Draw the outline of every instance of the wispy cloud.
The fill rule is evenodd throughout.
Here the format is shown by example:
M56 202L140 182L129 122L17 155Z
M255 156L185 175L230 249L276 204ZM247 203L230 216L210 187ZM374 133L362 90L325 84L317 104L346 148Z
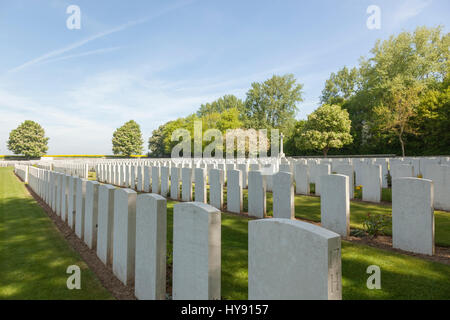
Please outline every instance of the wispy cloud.
M38 64L45 64L53 62L66 60L81 57L112 52L120 49L123 47L111 47L109 48L105 48L88 51L76 54L68 55L61 57L50 59L45 60Z
M59 49L51 51L31 60L9 70L8 73L16 72L51 58L53 58L87 44L88 43L93 41L104 37L127 29L134 26L145 23L166 14L179 9L188 5L198 0L190 0L177 3L161 10L147 17L131 21L110 29L106 31L101 32L69 45Z
M407 1L403 1L398 7L394 14L393 19L397 24L402 23L418 15L429 6L432 4L432 0L409 0Z

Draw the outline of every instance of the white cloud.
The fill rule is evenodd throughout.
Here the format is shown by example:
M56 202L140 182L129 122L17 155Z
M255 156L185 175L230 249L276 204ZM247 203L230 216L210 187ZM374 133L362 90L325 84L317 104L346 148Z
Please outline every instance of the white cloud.
M400 3L396 10L394 14L393 19L395 23L400 24L408 20L417 16L418 15L429 6L430 6L433 0L407 0L409 1L404 1Z

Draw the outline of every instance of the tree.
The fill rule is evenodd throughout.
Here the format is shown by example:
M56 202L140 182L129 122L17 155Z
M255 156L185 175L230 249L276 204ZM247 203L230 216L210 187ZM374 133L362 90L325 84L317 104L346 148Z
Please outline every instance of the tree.
M322 92L321 103L334 104L341 104L350 98L356 92L358 85L359 77L359 73L357 68L353 68L349 70L347 67L345 67L336 73L332 73L329 79L326 80L325 87Z
M444 91L442 84L448 76L450 56L450 33L442 34L442 27L431 28L419 27L413 32L402 32L385 40L378 40L371 51L369 56L361 59L356 71L345 68L330 76L325 85L321 99L322 103L333 104L338 104L348 111L352 122L351 134L355 140L350 147L343 149L347 153L394 153L396 149L401 147L398 137L392 130L384 130L381 125L380 117L376 110L382 106L391 108L393 96L393 85L396 81L401 82L401 86L408 88L415 84L422 85L421 97L426 97L429 90ZM421 118L417 115L412 117L418 133L417 137L408 133L404 137L415 149L411 154L424 154L435 148L442 139L443 131L439 131L439 135L432 136L424 129L426 118ZM445 103L434 104L429 100L426 105L437 107L436 112L445 117L445 112L440 113L438 109L446 107ZM425 144L425 140L434 142Z
M325 158L330 148L340 148L347 144L351 143L353 139L350 133L351 125L348 112L337 105L330 105L324 104L308 116L307 122L303 124L302 132L297 139L296 144L299 149L313 149L322 150Z
M244 104L242 100L233 95L226 95L211 103L202 104L200 108L197 112L197 117L203 117L212 113L221 113L229 109L236 108L239 112L243 112Z
M116 130L113 134L112 145L113 143L113 153L116 155L121 155L128 156L141 154L143 151L143 143L142 134L139 126L134 120L130 120L121 127Z
M298 110L297 103L303 101L302 96L302 91L303 85L298 83L292 74L288 74L281 76L276 75L262 83L252 83L251 88L247 93L247 97L245 103L246 127L257 129L268 129L277 128L287 132L295 123L295 116Z
M164 157L169 155L165 153L164 137L165 139L165 124L160 126L159 125L158 129L153 130L152 135L149 139L148 143L148 147L152 156L160 157Z
M37 123L30 120L26 120L15 129L11 131L7 145L8 149L15 154L21 154L28 158L35 157L40 157L46 153L48 149L48 142L49 138L45 136L45 132L43 128Z
M445 155L450 154L450 135L449 131L450 125L450 73L447 78L443 83L441 87L429 90L422 95L420 104L417 108L417 112L412 121L411 126L417 129L417 134L409 137L408 143L418 149L426 145L424 154L433 155L441 154Z
M393 132L397 137L401 145L402 155L404 158L405 154L405 146L404 135L407 133L418 133L411 125L411 119L417 114L417 107L420 103L420 99L419 95L423 87L418 83L411 84L410 86L405 86L400 80L396 79L392 85L390 92L390 100L388 105L382 104L378 106L374 109L375 113L379 116L379 126L381 130Z

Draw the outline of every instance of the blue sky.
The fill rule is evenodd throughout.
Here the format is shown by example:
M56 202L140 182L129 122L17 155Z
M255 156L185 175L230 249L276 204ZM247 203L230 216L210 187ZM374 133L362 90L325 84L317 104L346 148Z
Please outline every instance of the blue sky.
M389 0L385 1L365 0L304 1L296 0L271 1L259 0L125 1L105 0L87 1L46 1L0 0L0 154L10 154L6 147L9 132L25 120L37 120L45 129L49 140L49 154L112 154L111 138L114 130L128 120L134 119L141 125L147 150L147 140L153 130L167 121L195 112L202 103L210 102L226 94L234 94L243 99L252 82L265 80L275 74L293 73L299 82L304 84L304 102L299 104L298 119L304 118L317 107L324 83L331 73L345 66L356 66L361 56L367 56L376 40L406 30L411 31L422 25L431 26L444 25L444 32L448 32L450 17L450 0ZM81 29L70 30L66 27L67 7L74 4L81 8ZM371 30L366 27L368 5L378 5L381 10L381 30Z

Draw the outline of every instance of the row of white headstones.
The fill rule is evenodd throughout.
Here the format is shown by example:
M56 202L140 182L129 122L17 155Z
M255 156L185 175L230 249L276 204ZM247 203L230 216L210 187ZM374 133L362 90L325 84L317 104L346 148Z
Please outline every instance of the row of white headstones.
M157 166L124 165L99 165L97 169L100 181L138 190L168 196L170 187L170 198L183 201L193 201L193 182L195 186L195 202L207 203L207 182L210 186L209 195L209 204L220 210L224 210L223 195L225 173L223 169L212 169L200 168ZM393 247L417 253L434 255L434 194L433 181L419 178L404 177L393 179L392 192L392 219ZM350 203L351 195L350 181L353 177L352 165L342 165L336 169L344 168L344 174L330 174L330 165L319 165L326 169L316 180L316 193L321 197L321 222L322 226L345 237L350 235ZM294 175L280 165L280 172L269 176L257 169L245 173L248 183L248 215L257 218L264 218L266 214L266 188L268 176L272 177L273 205L273 218L295 219ZM236 170L230 165L226 171L227 199L227 211L240 214L243 210L243 189L246 185L242 170ZM309 186L308 175L309 171L306 165L298 164L294 166L297 193L303 194ZM363 186L363 199L367 199L367 194L381 194L381 185L377 188L369 182ZM379 165L367 165L364 176L372 176L379 172ZM447 169L444 165L436 169ZM180 181L182 191L180 196Z
M393 179L404 177L421 177L434 181L434 208L442 210L450 211L450 157L421 157L419 158L372 158L300 159L276 159L272 158L254 159L241 162L225 160L209 160L175 162L170 159L152 160L116 160L90 159L86 162L54 161L52 170L87 178L88 168L97 169L99 165L106 165L115 166L121 164L133 165L137 168L139 166L168 166L170 175L172 166L176 163L180 166L193 168L200 167L207 168L207 177L211 168L219 168L225 172L225 179L227 169L236 169L242 171L243 187L247 187L249 170L261 170L266 181L266 191L272 191L273 179L273 174L279 171L291 172L296 186L295 190L297 194L310 194L310 183L315 183L315 194L320 196L320 176L332 173L347 175L349 179L350 189L350 198L354 199L354 186L362 186L362 200L379 203L382 199L382 188L388 188L388 174ZM119 175L121 173L112 173L110 168L106 167L107 174ZM126 172L123 172L121 179L125 179ZM136 168L134 174L137 178L138 172ZM50 169L44 165L40 168Z
M144 166L102 164L96 167L98 178L107 185L33 167L16 166L16 173L24 179L28 178L30 185L92 249L96 249L104 264L112 264L115 275L126 284L135 283L137 297L141 299L160 299L165 297L166 217L166 199L157 194L169 195L176 200L180 200L180 179L182 188L181 201L192 201L192 182L195 182L195 202L178 203L174 208L173 299L220 299L220 211L223 207L224 170L208 168ZM250 220L249 229L249 299L335 299L341 297L340 238L336 233L346 237L349 231L350 176L331 174L320 176L318 182L321 196L322 228L306 223L294 220L293 173L280 171L273 176L274 219ZM397 248L420 253L434 254L433 182L425 179L400 178L393 181L393 245ZM263 171L253 170L248 173L249 203L249 214L263 219L265 212L266 177ZM242 212L242 171L227 167L227 211ZM210 184L210 205L206 204L206 183ZM305 165L295 165L295 172L305 170ZM129 188L152 193L139 195ZM119 185L128 189L117 189L110 184ZM268 239L278 239L269 243Z
M138 194L135 190L115 186L33 167L22 168L16 165L16 173L22 177L28 170L28 184L76 234L90 248L94 250L105 265L110 265L116 277L126 285L135 285L135 294L138 299L166 299L166 262L167 212L166 199L159 194L149 193ZM300 221L279 218L253 220L249 222L249 231L248 271L249 275L248 294L249 299L342 299L341 270L341 240L338 234L320 227ZM221 211L203 202L182 202L174 206L173 227L173 264L172 299L221 299Z

